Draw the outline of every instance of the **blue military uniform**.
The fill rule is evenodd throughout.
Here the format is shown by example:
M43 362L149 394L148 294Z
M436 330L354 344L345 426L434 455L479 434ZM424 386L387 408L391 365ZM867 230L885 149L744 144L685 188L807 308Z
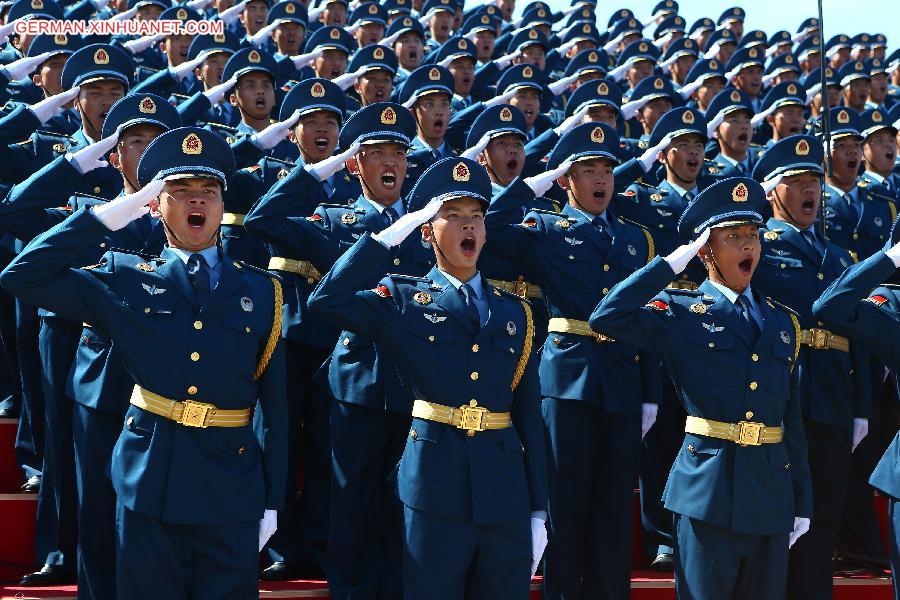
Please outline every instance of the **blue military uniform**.
M825 331L812 314L812 303L839 274L855 261L847 251L813 233L814 226L802 231L797 226L771 218L762 232L763 249L760 264L755 275L757 288L797 311L802 329L799 380L804 423L810 449L809 457L814 493L814 510L810 532L798 541L792 551L788 595L797 598L830 596L832 587L832 554L841 520L847 481L850 470L852 426L855 418L867 418L871 409L871 381L869 373L869 357L864 347ZM812 136L788 136L774 145L763 155L754 170L754 179L767 181L784 174L820 173L823 154L822 144ZM777 207L782 202L776 188L773 203Z
M795 313L749 288L740 294L706 280L696 291L668 289L660 292L675 275L667 261L659 257L614 288L593 312L590 323L593 330L660 353L688 414L683 443L671 471L663 498L667 508L676 514L675 533L676 590L680 599L783 597L786 577L788 538L795 517L810 517L812 497L795 369L799 344L799 325ZM685 212L678 229L688 239L696 238L708 227L761 222L760 209L765 201L760 186L746 177L720 181L703 191ZM739 312L737 302L742 296L753 307L745 319Z
M404 596L412 598L525 598L529 593L531 553L529 517L546 509L546 465L538 402L537 373L532 351L533 328L525 301L484 284L479 275L468 283L481 304L477 321L453 280L436 267L423 278L384 274L391 266L393 252L366 234L338 261L310 298L310 309L383 345L403 381L417 400L411 411L414 417L397 470L397 490L404 507ZM423 176L410 197L411 208L421 208L432 199L465 196L486 204L491 185L484 170L473 160L450 158L436 162ZM437 413L462 404L463 420L442 418ZM475 426L468 416L480 410L483 426Z
M738 112L743 112L748 119L752 119L754 111L750 97L745 92L732 88L725 88L713 97L707 108L706 119L711 128L715 124L715 132L728 115ZM750 173L758 157L754 151L751 145L742 159L729 156L723 151L725 145L722 140L710 140L710 145L714 146L714 154L707 169L707 173L716 178L721 179L738 176L744 176ZM710 154L708 145L707 154Z
M519 178L492 200L486 219L490 251L508 259L528 263L530 276L541 288L550 318L539 369L543 417L549 443L550 545L547 558L545 596L553 599L572 595L624 597L629 589L631 526L621 515L629 512L638 457L641 402L658 402L659 371L657 361L639 352L633 345L593 334L585 321L593 307L614 285L647 263L654 255L651 233L623 218L612 206L600 215L587 214L573 199L558 213L531 210L522 220L522 206L535 198L531 189ZM596 123L578 126L562 137L549 158L548 169L557 168L564 160L604 159L615 163L619 137L608 125Z
M215 598L256 595L258 523L264 509L279 509L283 501L286 437L283 353L278 340L280 329L280 283L265 272L231 261L215 246L203 251L210 268L204 297L194 285L178 250L167 247L157 260L110 250L97 265L82 267L77 264L77 252L102 238L110 231L84 208L39 237L4 271L0 281L8 290L69 319L90 323L118 344L123 362L136 384L123 428L110 459L110 474L117 497L117 561L119 597ZM212 134L196 128L180 128L157 137L144 152L138 169L139 183L146 185L156 174L212 177L224 184L235 163L226 144ZM249 426L255 404L258 434Z

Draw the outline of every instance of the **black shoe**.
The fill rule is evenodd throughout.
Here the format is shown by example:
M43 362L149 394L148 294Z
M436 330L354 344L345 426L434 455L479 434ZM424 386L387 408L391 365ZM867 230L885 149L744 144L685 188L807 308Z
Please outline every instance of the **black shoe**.
M282 561L277 561L261 572L260 579L264 581L286 581L300 578L301 574L301 570L299 566L294 564Z
M650 565L651 570L659 572L674 572L674 559L672 554L666 553L659 553Z
M38 571L25 575L19 583L20 586L31 587L38 587L62 585L74 584L76 581L76 576L74 571L59 566L46 564Z
M20 489L22 493L34 494L38 493L41 485L41 475L34 475L27 480L22 485Z
M884 556L877 556L869 554L863 551L849 550L845 550L841 552L842 558L848 561L863 563L866 567L873 567L881 570L890 568L889 560Z

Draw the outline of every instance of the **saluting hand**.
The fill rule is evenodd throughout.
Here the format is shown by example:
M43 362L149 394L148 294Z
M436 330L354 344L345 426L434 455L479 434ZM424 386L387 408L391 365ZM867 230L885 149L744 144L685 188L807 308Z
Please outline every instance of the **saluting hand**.
M33 57L24 57L0 67L8 76L11 81L15 81L23 78L31 74L35 69L53 54L50 52L45 52Z
M218 18L228 26L238 20L239 16L249 2L251 0L242 0L242 1L231 7L219 13Z
M364 66L354 71L340 76L332 80L332 82L339 86L342 90L346 90L358 81L359 77L364 73L366 69Z
M104 204L94 206L90 209L92 214L104 225L113 232L123 228L129 223L141 217L149 212L148 202L158 197L165 184L164 180L153 180L140 190L131 194L124 195Z
M237 77L233 75L230 79L207 90L203 93L214 107L218 103L224 98L225 94L235 86L237 82Z
M649 172L651 168L657 161L658 153L668 147L674 137L673 133L669 133L655 146L646 150L638 159L642 166L644 172Z
M307 165L303 168L321 182L339 171L347 160L352 157L358 152L360 145L358 142L354 142L348 149L336 155L314 164Z
M180 79L184 78L202 63L211 53L206 51L201 53L192 60L186 61L175 67L170 67L170 70L173 75Z
M250 140L254 145L263 150L268 150L274 147L284 139L300 118L300 109L294 111L292 115L285 120L271 124L263 130L250 136Z
M34 104L29 106L29 110L33 113L40 123L46 123L53 115L62 110L62 107L70 102L77 97L80 91L80 86L76 86L68 90L49 97Z
M401 217L391 225L379 233L371 236L375 240L389 248L399 245L414 230L431 219L440 209L444 201L443 199L433 199L422 209L406 214Z
M585 105L572 115L568 117L559 125L554 128L554 132L560 137L578 125L583 120L584 116L588 114L590 107L589 105Z
M322 48L318 48L309 53L293 56L290 57L296 69L300 70L301 69L310 66L317 59L322 56L323 52Z
M146 36L133 40L124 43L123 46L133 54L137 54L149 48L155 44L161 41L166 37L165 34L155 34Z
M556 168L545 172L541 174L530 177L524 179L524 183L529 186L537 197L543 196L552 186L553 182L562 175L566 174L573 164L572 160L566 160Z
M277 20L272 23L262 28L255 34L249 37L249 41L254 45L258 47L262 47L267 39L270 37L270 33L276 29L281 21Z
M116 145L120 132L118 128L110 135L96 142L74 152L67 153L66 158L82 175L96 169L108 166L108 162L104 158Z
M466 158L472 160L476 160L476 158L486 147L490 141L490 133L483 135L473 147L465 150L460 156L462 158Z
M676 275L682 272L693 257L697 255L698 250L706 243L710 235L711 230L707 227L695 241L688 243L677 248L670 254L664 257L664 259L672 269Z

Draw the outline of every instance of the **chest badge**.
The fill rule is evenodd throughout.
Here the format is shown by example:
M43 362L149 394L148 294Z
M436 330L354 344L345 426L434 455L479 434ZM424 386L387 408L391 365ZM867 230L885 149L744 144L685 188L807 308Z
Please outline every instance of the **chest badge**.
M879 217L875 217L874 220L874 224L879 227L883 226L883 222L881 218Z
M634 247L634 246L629 244L626 249L627 249L628 254L632 256L636 256L637 253L635 248Z
M556 220L555 225L563 229L567 229L571 226L570 225L567 219L561 219L557 221Z
M704 314L707 312L707 308L705 304L701 302L698 302L691 305L690 308L691 312L698 314Z
M357 219L356 215L353 213L343 213L340 219L343 224L351 225L356 223Z
M148 285L142 282L142 286L145 291L152 296L162 294L167 290L164 288L160 288L155 285Z
M437 324L435 323L440 323L446 320L447 316L438 316L440 315L426 313L424 315L425 319L432 323Z
M781 340L786 344L790 344L791 340L789 335L787 331L782 330L780 333Z
M772 241L777 240L779 236L776 232L772 231L766 231L763 236L765 240Z
M655 202L660 202L662 199L662 195L659 193L655 193L651 194L650 199Z
M253 308L253 304L252 300L248 297L241 297L240 303L242 310L246 312L252 312Z
M506 326L507 333L511 336L512 336L516 335L517 329L515 322L509 321Z
M136 265L136 268L141 271L146 272L151 272L155 270L153 266L148 263L144 262Z
M420 292L416 292L413 296L413 300L417 303L424 305L429 305L432 301L432 296L426 292Z
M569 244L574 246L581 245L584 241L576 239L575 238L565 237L564 240Z
M725 327L717 326L713 323L700 323L704 328L712 333L717 333L723 331Z

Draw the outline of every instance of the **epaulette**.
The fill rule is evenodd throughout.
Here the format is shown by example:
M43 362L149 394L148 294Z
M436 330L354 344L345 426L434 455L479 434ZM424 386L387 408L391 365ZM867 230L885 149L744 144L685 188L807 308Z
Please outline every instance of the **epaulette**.
M544 209L537 208L533 208L528 211L533 213L542 214L546 214L546 215L558 217L559 213L552 211Z
M282 280L281 276L277 273L269 271L240 260L234 260L233 265L240 270L246 269L247 271L256 273L269 279L274 278L278 279L280 281Z
M682 288L665 288L666 293L672 296L679 296L695 298L709 299L711 301L715 301L709 297L703 298L704 293L698 289L693 290Z
M633 183L643 187L652 189L656 189L656 186L649 183L645 182L641 179L639 179Z
M427 283L431 280L425 277L420 277L403 274L397 274L389 273L385 275L393 280L403 282Z
M252 173L260 169L260 165L256 164L241 169L240 170L245 172Z
M74 138L66 134L61 133L52 131L38 129L33 132L36 134L40 134L43 136L52 137L62 139L74 143L77 141Z
M279 165L289 166L292 167L296 166L296 163L288 160L276 158L275 157L265 156L262 160L267 163L275 163Z
M531 304L530 299L524 299L520 296L506 290L494 287L493 292L496 296L505 297L518 302L526 302Z
M176 93L172 92L174 93L171 93L171 96L179 98L188 99L192 97L189 95L182 94Z
M156 73L160 71L160 69L158 69L142 65L137 66L137 70L145 70L154 73Z
M163 265L167 259L163 259L156 254L148 252L142 252L137 250L124 248L110 247L107 249L118 254L130 255L141 258L145 260L158 262Z
M352 205L345 204L331 203L322 203L317 206L328 208L353 209Z
M789 314L799 317L799 313L790 307L784 304L769 297L765 297L767 302L771 308L779 308L783 310Z
M896 290L900 291L900 284L887 283L883 283L880 287L888 288L889 289Z
M237 134L237 128L225 124L213 122L207 122L206 125L233 132Z

